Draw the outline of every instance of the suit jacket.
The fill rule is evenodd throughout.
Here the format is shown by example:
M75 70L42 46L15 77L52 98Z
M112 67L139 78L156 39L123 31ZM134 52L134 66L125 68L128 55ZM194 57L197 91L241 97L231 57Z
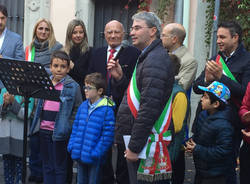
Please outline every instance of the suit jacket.
M182 88L186 91L190 88L196 76L196 75L198 64L194 57L191 54L185 46L182 46L178 48L174 53L181 61L181 64L178 76L175 78L180 80L179 81L178 84L182 86Z
M3 42L2 47L0 50L0 55L4 56L2 57L5 58L10 58L15 59L24 60L25 56L24 52L22 39L21 36L16 33L13 32L7 29L6 32L5 37ZM1 80L0 82L0 88L1 90L4 86Z
M7 29L6 32L6 33L1 50L0 49L0 54L4 57L16 59L24 60L25 56L24 53L23 44L21 36L16 33L13 32Z
M117 106L118 107L121 102L123 96L133 72L137 59L140 54L140 51L134 47L130 46L124 48L119 57L118 56L119 62L123 70L124 76L122 80L122 85L113 85L113 82L110 83L110 95L112 95L113 99ZM106 78L107 72L107 68L106 70L107 64L107 48L109 47L101 47L103 48L98 48L93 50L90 60L89 65L89 73L95 72L99 72L100 73Z

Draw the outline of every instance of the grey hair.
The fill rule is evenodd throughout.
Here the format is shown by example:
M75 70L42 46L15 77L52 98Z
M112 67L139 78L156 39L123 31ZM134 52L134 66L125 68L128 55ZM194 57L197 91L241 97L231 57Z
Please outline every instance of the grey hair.
M144 20L146 23L148 27L156 27L157 31L156 34L157 38L160 38L161 28L161 22L160 18L154 13L152 12L148 12L142 11L144 12L139 12L135 14L132 16L132 20L138 19L140 20Z

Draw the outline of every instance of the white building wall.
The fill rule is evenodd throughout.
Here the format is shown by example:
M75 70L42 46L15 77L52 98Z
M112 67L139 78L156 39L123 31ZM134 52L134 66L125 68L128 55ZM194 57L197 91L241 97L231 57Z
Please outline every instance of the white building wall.
M95 1L93 0L76 0L76 17L82 19L86 27L87 31L88 39L90 47L91 46L93 46L94 36L94 29L95 11Z
M188 45L189 49L197 61L198 63L198 69L196 77L198 77L205 67L207 50L205 44L205 35L206 11L207 3L204 2L199 0L192 0L190 3L190 14L189 35L189 41ZM197 106L199 101L201 97L201 95L197 95L192 92L191 97L191 113L192 113L191 118L191 122L192 124L194 118Z
M55 34L57 41L58 41L64 45L65 41L66 34L66 30L69 22L73 19L75 18L75 1L73 0L61 1L63 0L52 0L51 3L50 22L51 20L54 30Z

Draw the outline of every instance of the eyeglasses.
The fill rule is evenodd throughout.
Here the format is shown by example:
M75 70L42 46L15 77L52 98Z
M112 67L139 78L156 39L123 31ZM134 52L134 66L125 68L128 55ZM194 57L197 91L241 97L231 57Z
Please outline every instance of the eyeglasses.
M130 28L130 32L132 32L134 29L134 31L138 31L143 28L153 28L151 27L145 27L139 26L135 26Z
M94 89L96 89L96 87L92 86L83 86L83 89L88 91Z

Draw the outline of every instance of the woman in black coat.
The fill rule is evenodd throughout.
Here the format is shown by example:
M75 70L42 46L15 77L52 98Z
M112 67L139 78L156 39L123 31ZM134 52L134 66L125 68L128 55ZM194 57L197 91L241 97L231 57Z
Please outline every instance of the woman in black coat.
M88 39L85 25L83 21L79 19L73 19L73 20L69 22L67 29L65 45L65 51L69 54L71 61L71 66L70 64L71 69L69 73L70 76L82 87L84 84L84 79L88 71L89 61L91 49L88 44ZM82 93L83 95L84 97L84 93ZM84 92L83 89L82 92Z

